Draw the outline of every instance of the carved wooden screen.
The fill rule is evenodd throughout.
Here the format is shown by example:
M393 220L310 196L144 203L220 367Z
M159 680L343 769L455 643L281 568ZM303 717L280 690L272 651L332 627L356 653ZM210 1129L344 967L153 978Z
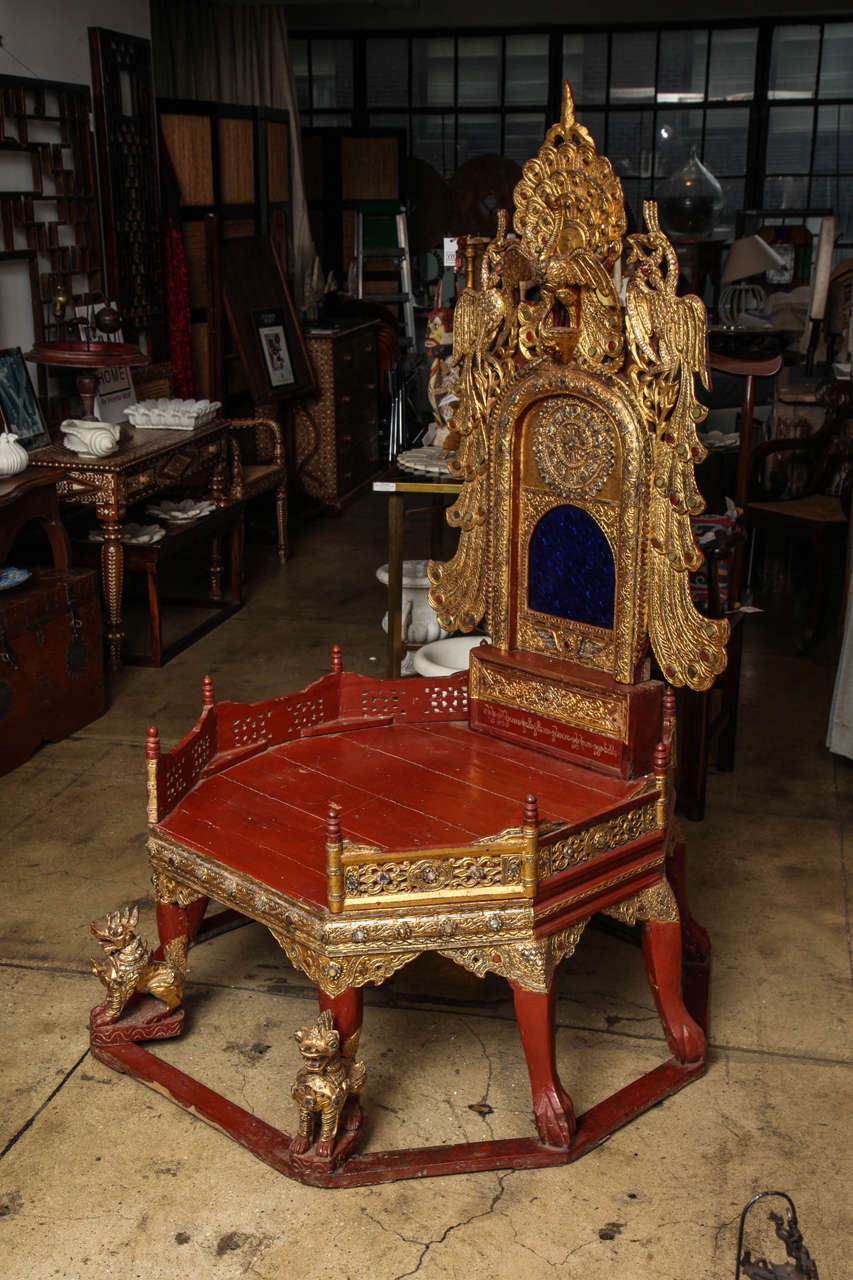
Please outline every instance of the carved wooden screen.
M103 289L101 246L94 156L90 126L90 94L87 86L0 75L0 226L2 230L1 267L21 264L28 274L33 336L38 342L59 337L59 326L53 314L52 296L60 283L75 305L88 305ZM24 346L30 345L23 321L17 340Z
M104 250L107 285L111 299L119 304L127 329L149 335L155 356L159 355L163 323L163 266L160 198L150 41L125 34L98 28L89 28L101 197L104 220Z

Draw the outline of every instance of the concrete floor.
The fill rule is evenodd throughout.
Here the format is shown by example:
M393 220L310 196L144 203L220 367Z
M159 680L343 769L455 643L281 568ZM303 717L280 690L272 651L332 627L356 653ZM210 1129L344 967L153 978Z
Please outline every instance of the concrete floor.
M330 642L341 641L347 669L383 673L382 594L373 572L385 556L381 499L367 496L338 520L319 521L299 529L285 571L263 552L245 609L160 671L127 670L116 679L109 712L78 735L43 750L0 784L6 830L0 936L5 1016L0 1058L4 1103L0 1131L0 1274L14 1278L294 1277L303 1280L564 1277L692 1280L733 1277L738 1213L754 1191L781 1187L795 1198L806 1240L826 1280L851 1275L851 964L843 867L853 839L853 765L831 758L823 747L832 668L792 655L792 644L764 618L749 619L737 772L710 778L707 820L688 826L693 910L711 933L714 950L709 1073L569 1168L454 1177L332 1193L293 1184L143 1086L99 1066L87 1052L87 1016L102 990L88 972L89 921L128 900L140 902L142 935L155 936L145 852L144 733L151 722L171 746L197 718L202 674L211 673L220 697L249 700L298 688L326 670ZM449 965L419 962L368 995L362 1047L368 1070L369 1145L380 1148L533 1133L528 1088L507 990L499 980L478 981ZM157 1051L280 1127L292 1128L290 1085L298 1064L292 1030L314 1016L313 990L257 925L193 951L188 991L189 1033ZM558 1012L561 1073L579 1111L668 1056L636 949L589 930L572 961L560 967ZM763 1213L753 1219L753 1241L780 1261Z

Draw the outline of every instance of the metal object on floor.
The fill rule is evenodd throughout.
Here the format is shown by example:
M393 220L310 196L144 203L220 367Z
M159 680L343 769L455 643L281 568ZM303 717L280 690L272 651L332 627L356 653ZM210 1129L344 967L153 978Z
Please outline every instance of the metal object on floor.
M796 1210L793 1200L783 1191L764 1191L751 1198L741 1213L738 1237L735 1280L745 1277L749 1280L813 1280L820 1280L817 1267L805 1245L799 1228ZM743 1250L743 1242L746 1218L750 1210L758 1201L770 1197L780 1197L787 1201L788 1207L785 1217L772 1211L768 1217L774 1224L777 1237L785 1244L787 1258L795 1265L768 1263L765 1258L753 1258L749 1249Z

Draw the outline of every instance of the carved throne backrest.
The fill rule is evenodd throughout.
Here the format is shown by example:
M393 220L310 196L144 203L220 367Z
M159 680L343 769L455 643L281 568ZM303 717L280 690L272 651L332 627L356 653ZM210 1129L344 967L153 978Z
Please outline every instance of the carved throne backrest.
M696 377L707 384L705 311L698 298L677 296L678 266L673 247L660 229L655 202L644 203L646 231L627 237L622 188L608 160L598 155L588 131L576 121L568 84L561 114L536 156L526 163L514 196L513 236L505 213L499 213L497 234L483 254L478 288L466 288L455 308L453 361L460 369L456 422L462 441L450 468L464 483L448 521L461 531L456 555L446 564L431 564L431 601L444 629L470 631L484 619L492 639L492 650L476 653L472 667L472 696L484 678L483 662L496 661L504 673L514 667L533 702L557 698L548 681L564 689L573 681L615 690L615 698L647 682L649 642L668 681L706 689L724 666L728 624L704 619L691 603L688 574L702 562L692 536L691 519L704 505L695 484L694 465L705 456L695 429L706 413L696 397ZM627 249L624 302L618 285L623 249Z

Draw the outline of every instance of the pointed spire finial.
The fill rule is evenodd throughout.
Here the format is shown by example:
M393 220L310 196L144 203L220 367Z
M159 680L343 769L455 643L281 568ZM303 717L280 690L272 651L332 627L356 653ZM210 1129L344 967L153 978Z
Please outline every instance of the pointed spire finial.
M567 135L575 123L575 111L573 97L569 82L567 79L564 83L561 117L561 125L564 135Z

